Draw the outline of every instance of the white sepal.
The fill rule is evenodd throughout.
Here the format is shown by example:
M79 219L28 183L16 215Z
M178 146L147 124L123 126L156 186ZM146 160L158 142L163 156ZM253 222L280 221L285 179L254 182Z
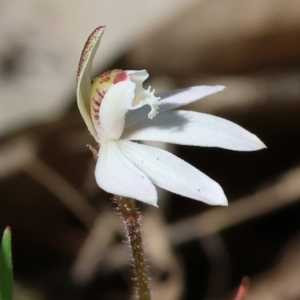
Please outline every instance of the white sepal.
M88 129L95 139L95 140L99 142L99 138L96 131L91 118L90 109L90 101L91 79L92 64L95 55L100 43L100 41L105 29L105 26L101 26L96 28L89 37L86 43L82 52L78 68L77 77L77 84L76 89L77 101L78 107L83 118L88 128Z
M265 145L254 135L240 126L232 122L222 118L207 114L197 112L178 110L180 111L171 111L160 114L153 120L145 120L125 131L123 137L131 140L154 141L185 145L201 146L208 147L217 147L239 151L253 151L265 148Z
M95 173L97 184L104 190L109 193L116 195L133 198L157 207L157 192L155 187L146 174L145 174L129 160L123 155L116 142L112 141L101 145L96 166Z
M213 205L227 205L227 199L220 185L191 165L172 154L166 151L161 149L127 141L123 140L118 142L120 149L128 159L132 161L135 165L149 177L154 184L173 193L197 200Z

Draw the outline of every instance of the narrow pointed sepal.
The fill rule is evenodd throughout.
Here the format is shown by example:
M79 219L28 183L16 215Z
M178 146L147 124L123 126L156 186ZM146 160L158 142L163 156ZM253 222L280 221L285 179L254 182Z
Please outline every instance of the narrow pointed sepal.
M100 43L100 41L105 29L105 26L101 26L96 28L89 37L83 49L80 60L78 68L77 77L77 84L76 89L77 101L78 107L83 118L91 134L92 134L96 141L99 141L98 137L91 118L90 109L90 99L91 83L92 79L91 78L92 66L93 60Z
M130 140L153 141L164 142L183 145L210 147L216 147L238 151L253 151L265 148L264 143L254 135L240 126L232 122L222 118L207 114L197 112L180 110L178 111L166 112L158 115L154 120L145 120L132 127L125 131L123 137Z
M95 173L96 180L99 186L105 191L116 195L133 198L142 201L151 205L157 206L157 192L155 187L147 175L132 162L120 151L118 142L111 141L101 145L98 157L98 161L96 166Z
M176 156L164 150L149 146L123 140L118 142L119 147L123 154L136 166L149 177L154 184L169 191L192 199L201 201L211 205L227 205L227 199L220 185L203 173L198 170L194 167Z

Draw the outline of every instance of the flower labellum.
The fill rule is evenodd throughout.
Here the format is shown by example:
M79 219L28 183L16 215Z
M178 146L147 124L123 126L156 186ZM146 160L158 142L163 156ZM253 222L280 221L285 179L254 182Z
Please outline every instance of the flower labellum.
M217 147L239 151L252 151L261 149L266 147L257 137L241 127L227 120L214 116L197 112L173 109L183 106L223 90L225 86L198 86L165 93L158 97L154 95L154 90L143 88L143 83L148 77L147 70L135 71L112 70L104 73L92 81L91 76L92 63L105 28L102 26L95 29L88 39L81 55L77 76L77 99L80 112L91 134L100 145L95 172L96 180L100 188L110 193L139 200L157 207L157 196L156 185L162 188L177 194L213 205L227 205L227 199L220 185L191 165L172 154L164 150L138 143L142 141L154 141L185 145L212 147Z

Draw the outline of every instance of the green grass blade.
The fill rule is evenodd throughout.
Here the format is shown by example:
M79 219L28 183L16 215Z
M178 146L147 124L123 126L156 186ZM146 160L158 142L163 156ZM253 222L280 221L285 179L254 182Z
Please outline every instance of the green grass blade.
M0 300L12 300L13 294L13 269L12 265L11 242L11 231L9 227L7 227L4 232L2 239L1 247L0 252Z

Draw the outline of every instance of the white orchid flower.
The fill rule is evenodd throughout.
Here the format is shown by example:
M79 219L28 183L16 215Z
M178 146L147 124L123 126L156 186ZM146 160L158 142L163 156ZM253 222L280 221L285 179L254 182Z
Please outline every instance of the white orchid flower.
M77 77L77 99L80 112L91 134L100 145L95 172L96 181L100 188L110 193L139 200L157 207L157 193L155 185L177 194L213 205L227 205L227 199L220 185L188 163L164 150L138 143L137 141L154 141L196 146L217 147L240 151L253 151L266 147L257 137L236 124L221 118L203 113L173 109L183 106L207 96L221 91L226 87L220 86L198 86L163 94L158 97L149 88L145 90L142 85L148 76L147 71L131 71L115 70L106 72L98 77L91 83L91 72L93 60L105 28L103 26L95 29L88 39L83 50L79 65Z

